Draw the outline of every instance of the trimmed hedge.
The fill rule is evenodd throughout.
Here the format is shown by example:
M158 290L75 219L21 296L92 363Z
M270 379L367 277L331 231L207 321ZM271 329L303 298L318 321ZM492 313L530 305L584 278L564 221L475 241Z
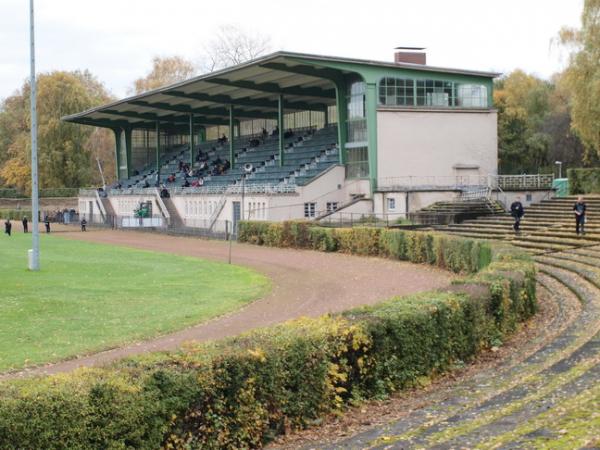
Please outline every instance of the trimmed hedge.
M322 417L363 399L384 397L400 389L425 383L426 379L472 358L478 351L497 342L535 312L535 271L530 258L509 247L490 248L488 244L471 243L426 233L419 237L411 233L367 230L324 230L300 224L246 224L241 229L246 241L345 251L370 255L387 253L389 257L403 257L472 272L482 265L486 266L447 289L400 298L318 319L301 319L218 342L199 344L180 352L154 353L119 362L106 368L84 369L65 375L0 383L0 448L86 449L90 448L137 449L178 448L226 449L259 447L279 433L317 423ZM461 255L470 263L457 263Z
M600 193L600 168L581 168L577 169L568 169L567 174L569 181L569 188L570 194L574 195L581 194Z
M367 227L358 227L338 229L319 227L309 222L291 221L280 223L258 222L239 222L238 241L261 245L318 250L332 252L336 251L365 256L378 256L418 263L428 263L458 273L474 273L488 265L491 260L491 245L485 241L451 236L439 233Z
M16 220L21 220L24 216L31 220L32 215L31 210L27 210L19 209L21 210L11 209L0 209L0 219L7 220L5 219Z

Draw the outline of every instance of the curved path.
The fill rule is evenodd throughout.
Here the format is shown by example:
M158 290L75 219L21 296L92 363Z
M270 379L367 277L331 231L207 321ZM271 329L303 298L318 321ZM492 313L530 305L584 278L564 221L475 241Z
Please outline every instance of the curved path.
M232 248L232 263L254 268L272 279L272 290L267 296L237 311L190 328L157 338L70 360L1 375L0 380L10 378L70 371L78 367L101 365L117 359L150 351L174 350L188 341L215 339L235 335L257 327L267 326L287 320L304 316L317 316L331 312L337 312L360 305L371 304L395 296L444 287L450 283L452 275L448 272L427 266L376 258L359 257L334 253L261 247L253 245L233 243ZM220 261L227 261L229 247L226 242L130 231L95 230L84 233L68 228L59 230L61 237L172 253Z
M498 367L478 372L464 381L446 389L440 389L424 395L419 406L412 408L402 417L360 432L352 437L311 443L305 448L444 449L488 448L492 449L537 448L599 448L600 438L600 247L571 250L537 257L539 286L556 306L557 312L549 325ZM566 312L574 310L573 305L579 305L574 315Z

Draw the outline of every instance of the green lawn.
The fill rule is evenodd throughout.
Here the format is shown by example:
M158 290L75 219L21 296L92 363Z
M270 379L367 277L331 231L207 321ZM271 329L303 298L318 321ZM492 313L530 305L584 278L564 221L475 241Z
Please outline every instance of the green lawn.
M35 274L27 270L27 250L31 244L31 235L17 233L9 238L3 233L0 237L0 371L57 360L184 328L236 309L266 293L271 285L267 278L249 269L192 258L104 245L73 241L55 236L41 235L41 271Z

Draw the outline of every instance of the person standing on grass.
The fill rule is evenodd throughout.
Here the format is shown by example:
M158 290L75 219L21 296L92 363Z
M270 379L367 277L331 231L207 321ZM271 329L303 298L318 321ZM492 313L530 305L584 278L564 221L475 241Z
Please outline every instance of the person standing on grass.
M585 234L584 225L585 227L586 205L582 196L579 196L576 203L574 204L573 209L575 214L576 224L576 233L577 235L581 234Z
M12 224L11 225L10 219L7 219L5 222L5 234L7 234L10 238L11 234Z
M518 196L515 201L511 205L510 209L511 215L514 219L513 230L518 233L520 230L520 222L524 214L524 210L523 206L521 202L521 198Z
M45 216L44 224L45 224L46 233L50 233L50 221L48 216Z
M84 216L81 221L81 230L82 232L86 232L87 221L86 220Z
M24 233L28 233L28 220L26 216L24 216L22 220L23 227L23 231Z

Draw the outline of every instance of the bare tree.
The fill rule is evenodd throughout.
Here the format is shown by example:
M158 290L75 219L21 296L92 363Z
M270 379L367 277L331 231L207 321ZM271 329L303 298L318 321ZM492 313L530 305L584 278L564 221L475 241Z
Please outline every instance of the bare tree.
M267 36L256 33L252 33L236 25L221 25L213 38L204 47L204 56L201 60L200 66L204 72L211 72L248 61L256 58L269 52L271 48L271 39Z

